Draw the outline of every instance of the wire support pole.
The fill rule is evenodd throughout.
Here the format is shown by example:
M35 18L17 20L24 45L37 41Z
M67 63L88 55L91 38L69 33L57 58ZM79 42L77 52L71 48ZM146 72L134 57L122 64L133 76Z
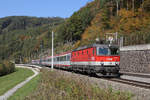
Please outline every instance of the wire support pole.
M53 60L54 54L54 38L53 40L54 36L54 32L52 30L52 58L51 69L53 72L54 62L54 58Z

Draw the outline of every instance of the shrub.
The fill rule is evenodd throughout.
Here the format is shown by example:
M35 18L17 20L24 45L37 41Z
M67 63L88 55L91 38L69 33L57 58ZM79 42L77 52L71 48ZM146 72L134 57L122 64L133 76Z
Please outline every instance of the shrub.
M2 61L4 62L0 62L0 76L5 75L11 73L15 71L15 64L11 62L7 61Z

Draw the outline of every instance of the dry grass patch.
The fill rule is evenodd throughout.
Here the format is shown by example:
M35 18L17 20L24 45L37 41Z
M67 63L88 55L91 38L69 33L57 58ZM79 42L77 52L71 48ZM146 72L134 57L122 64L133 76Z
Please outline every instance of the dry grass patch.
M44 69L43 68L42 73L40 83L37 89L34 93L27 97L26 96L26 100L130 100L131 96L130 94L124 93L123 93L119 91L114 92L111 88L107 90L100 89L97 85L93 85L87 80L72 76L65 74L61 71L56 71L58 70L52 71L54 72Z

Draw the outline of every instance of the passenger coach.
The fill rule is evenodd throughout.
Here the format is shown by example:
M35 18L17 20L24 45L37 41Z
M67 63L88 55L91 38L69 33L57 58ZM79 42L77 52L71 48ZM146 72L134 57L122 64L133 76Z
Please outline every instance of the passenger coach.
M53 63L55 68L62 68L69 69L69 68L71 65L70 61L71 57L71 52L67 52L62 54L56 55L53 57ZM42 60L41 64L47 66L51 66L52 62L52 58L50 55L49 57L42 59Z

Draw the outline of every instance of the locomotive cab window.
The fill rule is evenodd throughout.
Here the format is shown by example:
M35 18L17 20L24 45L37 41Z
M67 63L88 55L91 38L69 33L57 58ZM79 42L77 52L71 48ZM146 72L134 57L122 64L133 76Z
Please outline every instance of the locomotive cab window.
M114 48L110 47L111 55L119 55L119 48Z

